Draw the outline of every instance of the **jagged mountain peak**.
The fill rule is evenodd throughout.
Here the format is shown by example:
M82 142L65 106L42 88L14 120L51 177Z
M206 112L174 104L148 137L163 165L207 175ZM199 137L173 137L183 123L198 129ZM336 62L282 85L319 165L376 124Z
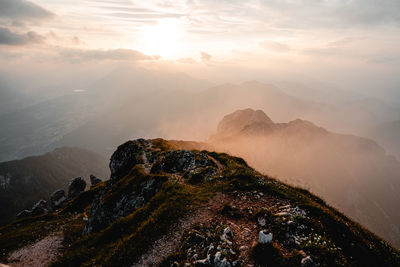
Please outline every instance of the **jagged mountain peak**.
M254 110L250 108L239 110L225 116L218 125L217 130L217 135L232 135L240 133L245 128L254 124L263 125L263 126L272 127L274 126L274 122L261 110Z

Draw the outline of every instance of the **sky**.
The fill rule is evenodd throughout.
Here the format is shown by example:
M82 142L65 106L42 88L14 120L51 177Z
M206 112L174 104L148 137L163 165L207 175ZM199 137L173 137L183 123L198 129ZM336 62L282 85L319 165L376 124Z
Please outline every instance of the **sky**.
M0 0L0 60L11 68L17 68L21 65L39 65L48 62L52 64L73 64L123 61L189 72L202 78L206 77L220 81L227 81L232 76L239 80L254 79L270 75L307 77L362 90L373 90L379 87L389 91L397 90L400 77L400 0L251 0L247 1L229 0L212 1L208 0L147 1L125 0Z

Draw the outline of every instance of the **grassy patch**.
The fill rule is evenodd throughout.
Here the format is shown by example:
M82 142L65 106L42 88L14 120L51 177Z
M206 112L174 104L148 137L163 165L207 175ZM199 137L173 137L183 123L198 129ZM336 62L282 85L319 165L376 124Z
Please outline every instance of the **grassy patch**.
M163 185L161 190L143 207L137 210L131 214L118 220L104 230L99 233L87 236L76 242L53 266L86 266L93 265L123 266L131 264L135 261L151 246L154 241L167 232L172 224L177 221L210 196L210 192L205 192L198 189L173 182L168 182Z

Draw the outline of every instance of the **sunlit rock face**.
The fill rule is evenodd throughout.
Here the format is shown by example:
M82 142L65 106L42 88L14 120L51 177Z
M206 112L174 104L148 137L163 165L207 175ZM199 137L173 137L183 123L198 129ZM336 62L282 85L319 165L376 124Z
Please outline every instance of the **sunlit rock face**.
M225 137L234 135L238 134L248 127L256 127L259 129L263 129L267 130L272 129L275 125L274 123L263 111L259 110L247 109L242 110L238 110L230 114L225 116L218 125L217 130L217 137Z

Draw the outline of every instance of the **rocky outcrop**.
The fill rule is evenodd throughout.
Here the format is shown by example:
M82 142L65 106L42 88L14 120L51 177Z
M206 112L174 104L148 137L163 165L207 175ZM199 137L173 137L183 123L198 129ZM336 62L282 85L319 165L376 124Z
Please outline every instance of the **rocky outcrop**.
M154 163L151 169L152 173L162 172L171 173L177 173L183 175L186 179L195 181L197 175L203 179L205 179L216 174L217 170L217 166L215 162L211 160L209 156L206 153L189 151L187 150L179 150L177 151L173 151L162 153L158 159Z
M146 148L146 143L144 139L139 139L135 141L129 141L123 144L115 151L111 157L109 166L110 166L111 175L110 180L115 180L120 178L127 174L131 168L137 164L141 164L144 163L143 157L143 153Z
M67 199L65 195L65 191L62 189L60 189L53 192L50 197L50 208L51 206L52 210L56 210L60 207L65 203Z
M86 187L86 183L81 177L77 177L70 181L68 188L68 199L71 199L75 197L85 190Z
M31 216L37 216L45 214L49 212L48 205L47 207L47 202L44 200L40 200L29 210L24 210L19 213L16 215L17 219L18 219Z
M96 175L91 174L90 177L91 187L95 186L96 185L101 182L103 181L95 176Z
M116 220L129 214L145 205L160 189L163 183L166 180L161 177L153 177L155 178L143 182L137 187L135 191L131 191L127 190L123 192L116 198L108 201L104 201L108 192L114 190L115 186L110 185L104 190L99 198L94 201L91 210L91 215L87 224L84 229L83 233L88 234L92 232L96 232L106 227Z
M129 214L145 205L161 188L163 183L169 179L163 173L178 175L189 181L195 182L198 177L205 179L214 175L217 173L218 166L206 153L183 150L161 151L163 150L153 148L153 141L139 139L134 141L130 141L120 146L112 156L110 161L111 177L107 182L105 189L92 205L90 218L84 230L84 234L88 234L92 232L96 232L106 227L116 220ZM117 198L107 201L107 195L118 190L128 171L130 176L135 175L137 179L126 185ZM137 165L141 167L134 168Z

